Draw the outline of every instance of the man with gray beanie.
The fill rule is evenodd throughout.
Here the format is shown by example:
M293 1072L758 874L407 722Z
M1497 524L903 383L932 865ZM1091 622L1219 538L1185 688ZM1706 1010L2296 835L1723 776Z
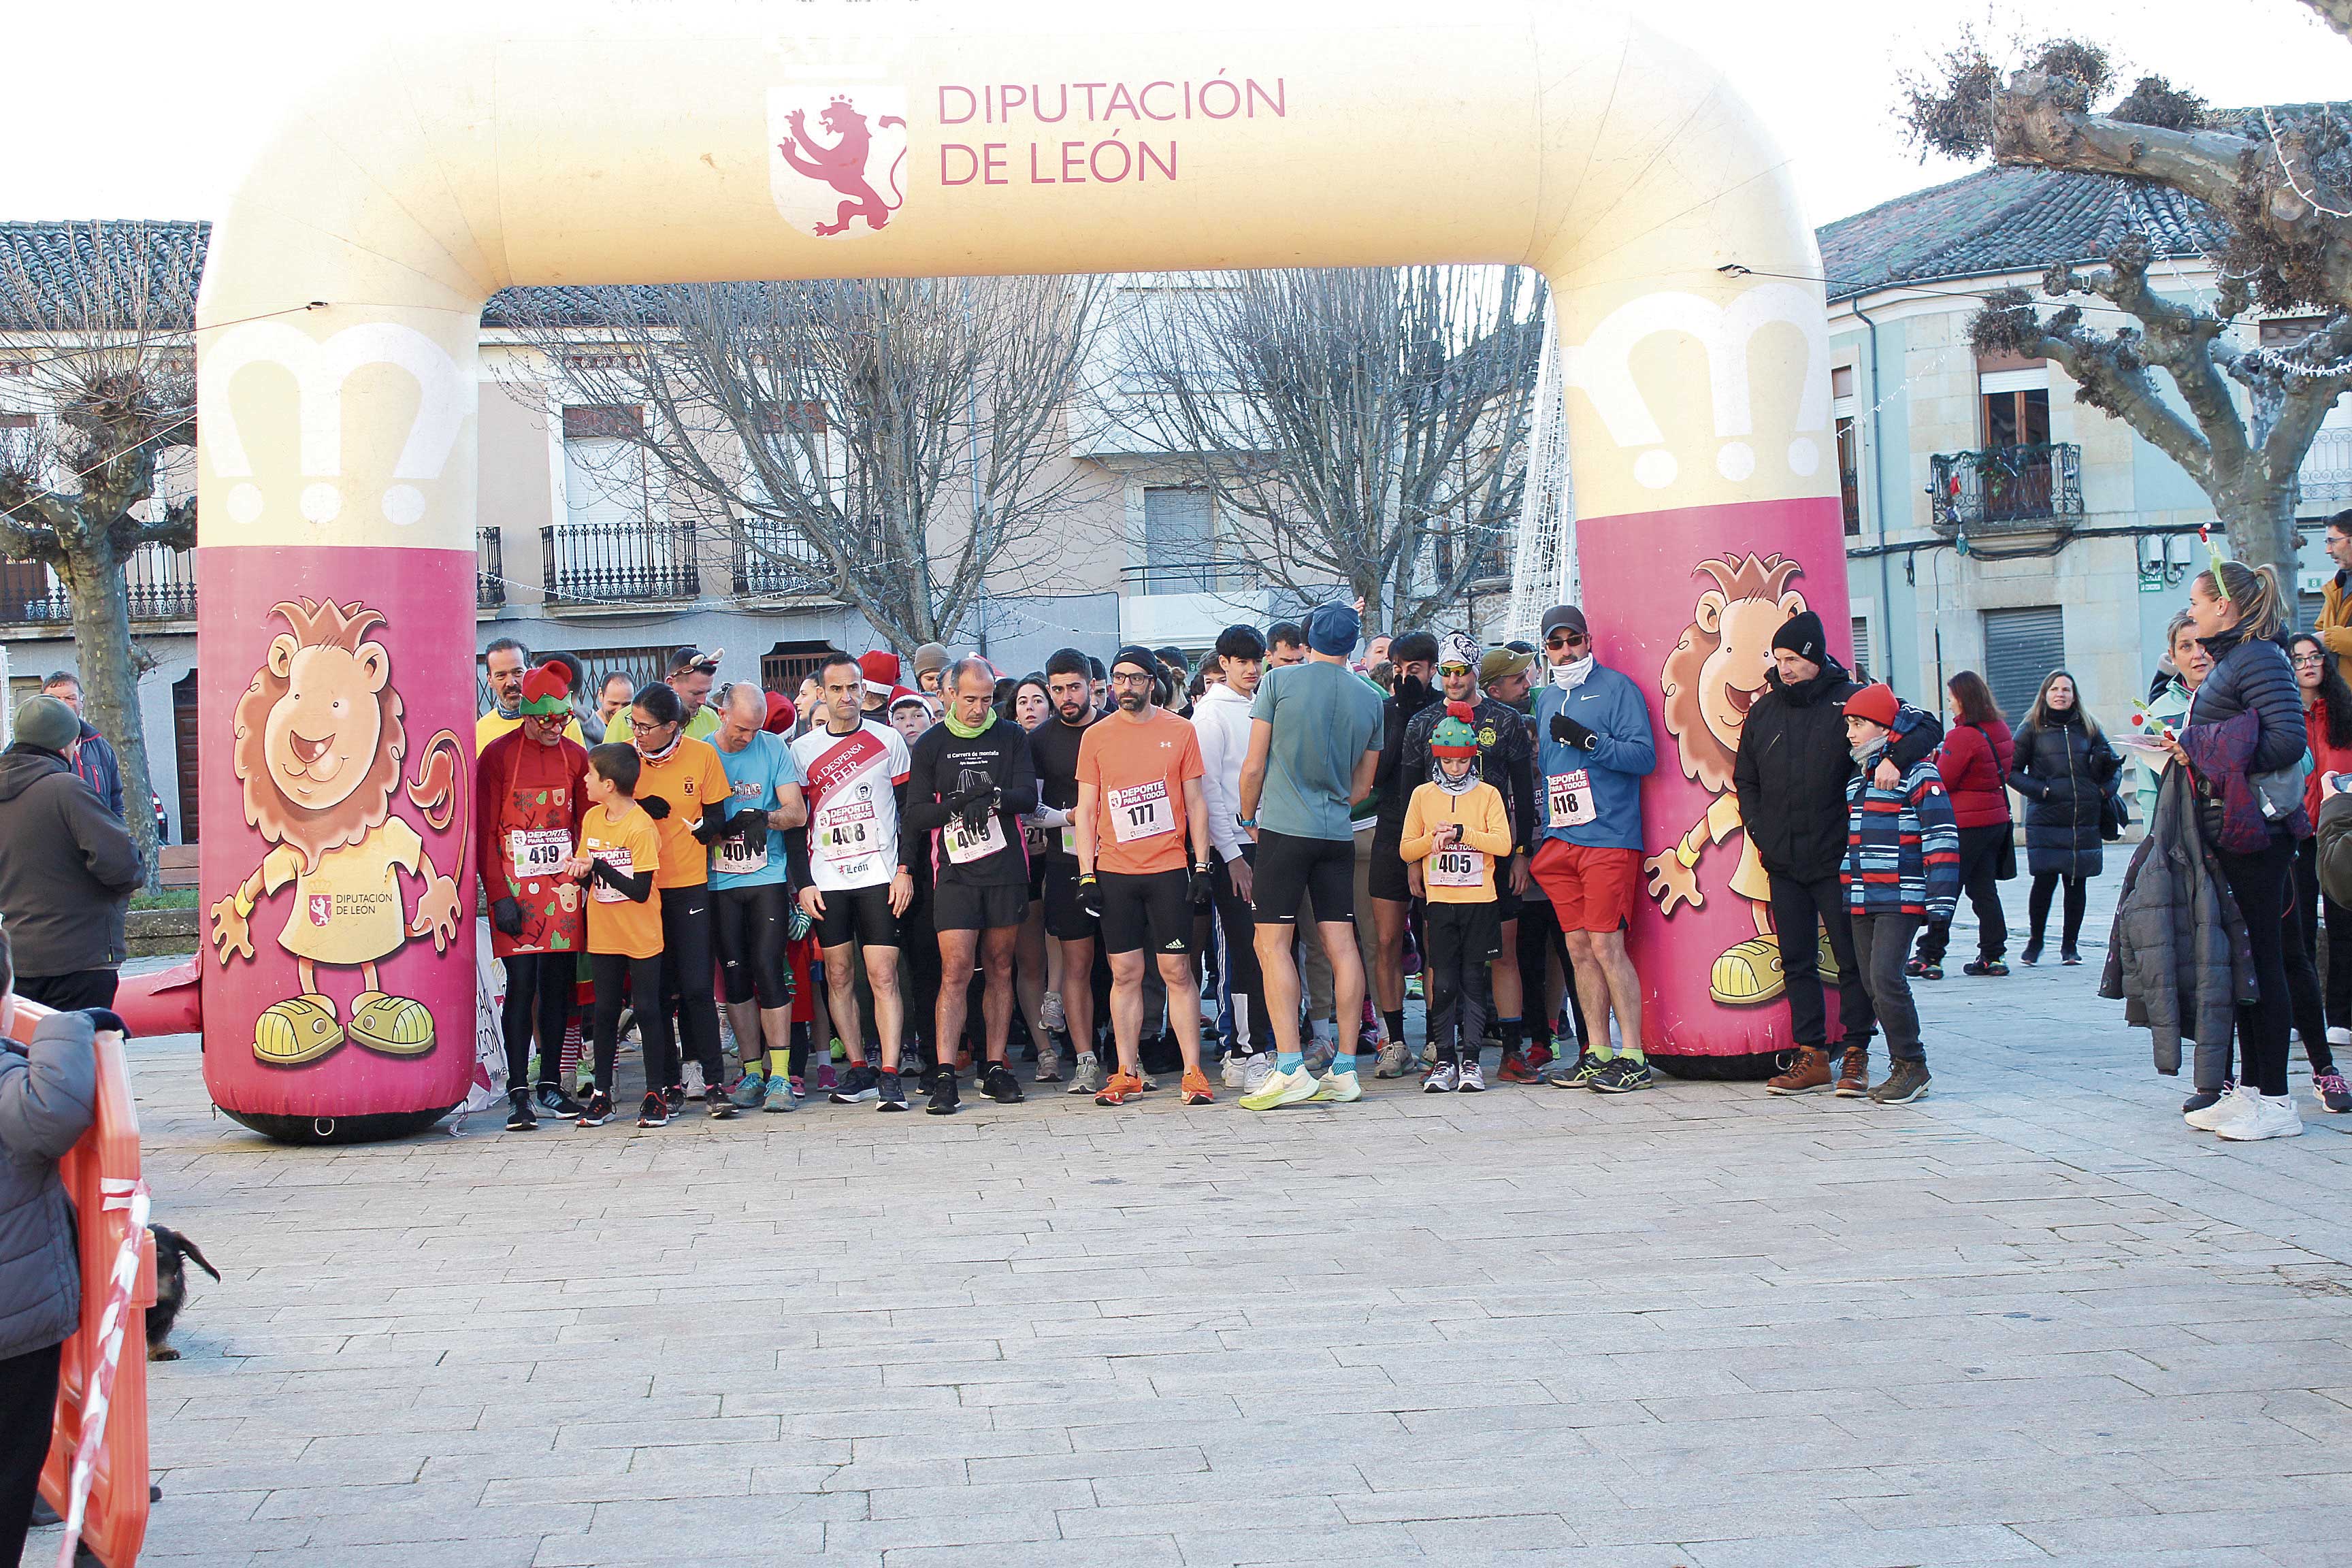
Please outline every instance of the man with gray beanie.
M70 766L81 726L69 707L53 697L28 698L15 712L15 741L0 757L0 915L14 946L18 994L63 1011L111 1005L119 965L125 955L124 920L129 896L144 883L144 867L126 828Z

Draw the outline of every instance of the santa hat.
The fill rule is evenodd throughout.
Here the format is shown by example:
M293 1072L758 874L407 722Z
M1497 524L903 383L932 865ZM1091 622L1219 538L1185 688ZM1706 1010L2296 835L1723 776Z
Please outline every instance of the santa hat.
M877 649L861 656L857 661L866 691L877 695L887 695L901 683L901 666L898 656L887 650Z
M565 712L569 707L572 683L572 670L562 660L551 658L524 673L519 713L550 716Z
M928 714L930 705L928 699L920 692L902 686L892 689L887 710L894 714L900 706L909 703L921 707Z
M794 704L780 692L769 691L764 694L767 716L762 727L765 731L777 734L788 733L796 724L797 715Z

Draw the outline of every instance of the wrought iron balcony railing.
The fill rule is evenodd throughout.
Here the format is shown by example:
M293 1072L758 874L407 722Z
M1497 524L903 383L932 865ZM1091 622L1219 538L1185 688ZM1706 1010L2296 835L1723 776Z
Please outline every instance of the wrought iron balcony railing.
M1122 578L1130 595L1228 594L1247 593L1265 586L1264 574L1255 564L1206 561L1157 565L1129 565L1122 569Z
M1968 528L2025 531L2072 528L2083 515L2079 447L2070 443L2040 443L1935 455L1931 459L1931 518L1937 530L1952 533Z
M136 624L193 619L195 614L196 588L193 552L150 545L140 547L123 564L130 618ZM64 627L71 622L71 597L63 584L46 567L35 563L0 562L0 624Z
M478 529L477 605L478 609L502 608L507 599L501 534L496 527Z
M544 593L550 605L625 607L648 601L691 600L699 594L690 526L666 522L630 521L614 523L568 523L541 526Z
M735 595L754 596L777 595L795 596L825 594L832 576L817 552L800 533L761 518L747 518L737 522L732 542L732 583Z

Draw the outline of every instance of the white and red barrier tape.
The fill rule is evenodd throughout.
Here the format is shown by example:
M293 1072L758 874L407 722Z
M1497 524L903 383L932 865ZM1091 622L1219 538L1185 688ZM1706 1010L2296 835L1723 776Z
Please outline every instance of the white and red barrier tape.
M107 1211L128 1210L128 1224L109 1277L107 1300L99 1327L100 1362L84 1389L79 1441L70 1475L69 1500L57 1568L72 1568L89 1495L104 1436L131 1300L137 1282L142 1238L146 1227L151 1196L143 1179L108 1179L100 1184ZM145 1486L146 1477L116 1478L116 1484Z

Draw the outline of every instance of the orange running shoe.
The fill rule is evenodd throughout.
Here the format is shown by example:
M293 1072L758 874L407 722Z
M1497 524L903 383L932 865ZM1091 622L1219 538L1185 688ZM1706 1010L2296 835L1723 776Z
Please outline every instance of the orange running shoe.
M1096 1104L1102 1106L1120 1106L1142 1092L1142 1083L1139 1077L1122 1070L1113 1072L1096 1097Z
M1204 1105L1213 1103L1214 1098L1213 1089L1204 1074L1195 1068L1183 1073L1181 1088L1182 1102L1187 1105Z

